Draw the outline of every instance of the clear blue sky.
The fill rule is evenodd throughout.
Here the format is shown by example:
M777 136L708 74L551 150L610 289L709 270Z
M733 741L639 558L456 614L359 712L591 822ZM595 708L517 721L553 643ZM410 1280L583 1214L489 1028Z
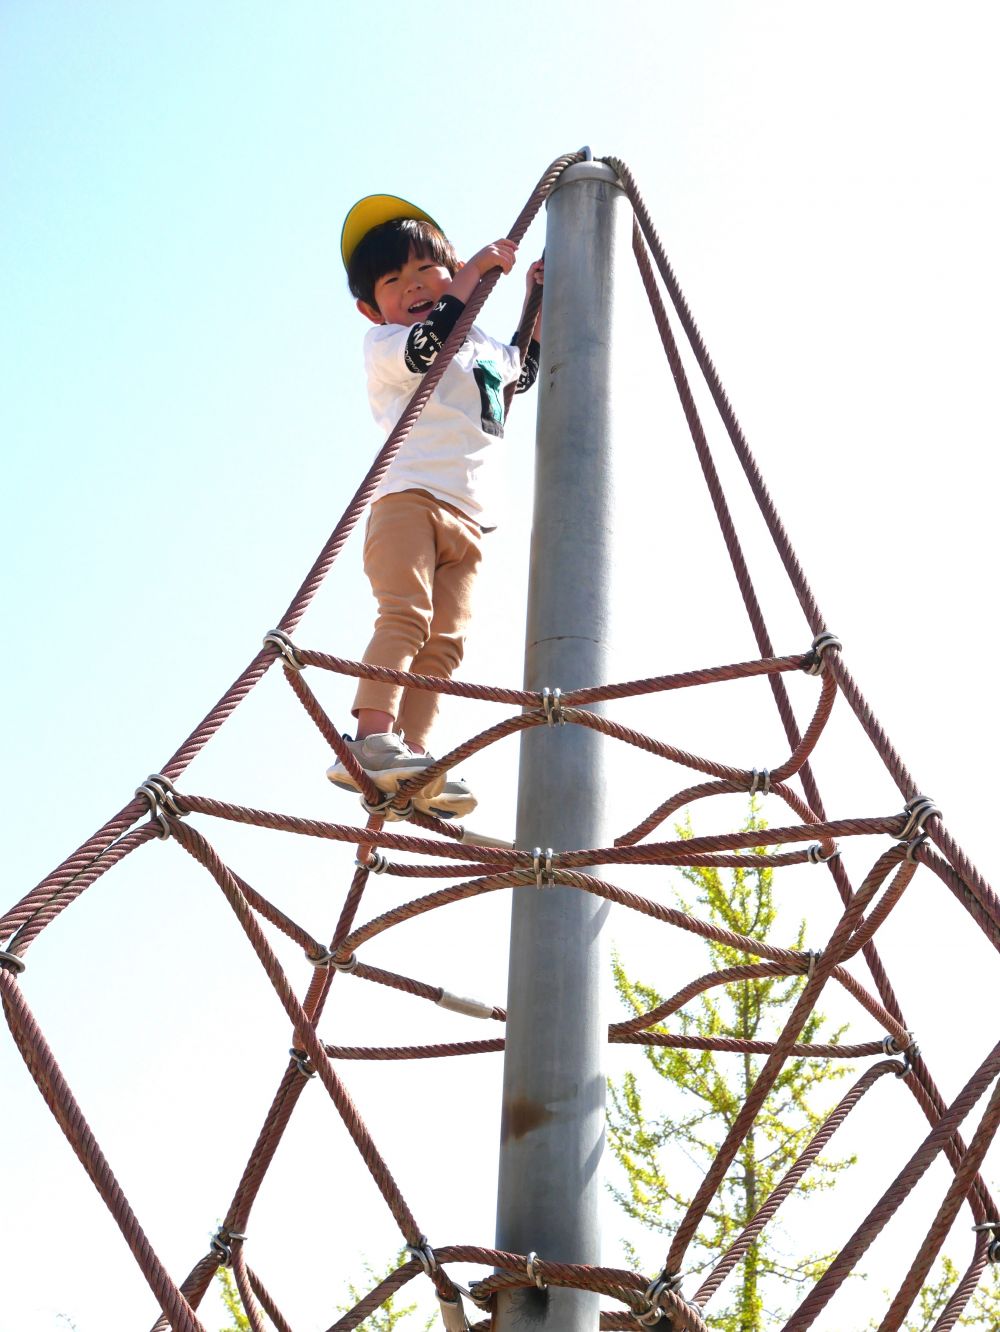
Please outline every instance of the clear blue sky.
M850 664L920 779L988 874L993 860L997 20L992 5L713 3L382 5L8 1L0 18L0 564L8 645L3 657L5 907L117 810L160 765L258 649L367 468L378 441L361 380L361 323L346 294L336 241L345 211L359 195L388 190L437 216L465 253L504 232L555 155L587 143L632 165L832 626L842 635ZM150 848L74 907L32 950L23 986L129 1193L173 1270L183 1275L224 1209L284 1059L286 1032L217 899L174 848ZM647 347L653 332L633 293L624 303L621 677L753 656L701 494L687 494L692 473L677 409ZM83 1332L106 1332L152 1323L151 1298L6 1039L0 1040L0 1076L16 1157L4 1170L16 1205L1 1220L2 1332L49 1332L66 1313ZM363 1253L380 1265L395 1242L364 1179L319 1186L360 1200L350 1228L308 1213L322 1244L339 1247L325 1293L292 1277L296 1170L311 1172L340 1129L314 1098L253 1236L298 1329L329 1324ZM191 770L190 789L332 818L323 751L271 680ZM511 427L508 517L464 674L517 684L530 491L531 408ZM363 1110L397 1143L391 1156L435 1242L490 1241L496 1133L486 1073L480 1142L431 1110L419 1124L430 1133L441 1117L467 1153L483 1197L461 1203L437 1193L400 1143L395 1088L377 1073L358 1073ZM312 852L287 878L282 851L226 834L226 849L320 930L347 869ZM302 641L357 655L371 620L352 542L303 626ZM458 990L503 987L502 955L484 960L460 920L429 976ZM826 772L839 813L873 812L893 795L860 745ZM656 719L657 733L740 761L754 761L711 717ZM893 954L917 1006L926 1001L926 927L910 921ZM509 823L515 754L475 776L497 832ZM948 946L960 972L995 967L958 913L946 914ZM789 652L808 642L768 555L776 636ZM499 290L482 322L505 334L520 305L520 280ZM968 1071L941 1024L939 1054L951 1085ZM979 992L960 990L955 1026L979 1023ZM451 739L479 728L446 711ZM398 1019L376 1005L371 1018L384 1035ZM345 726L347 688L326 688ZM544 241L540 222L525 244L532 258Z

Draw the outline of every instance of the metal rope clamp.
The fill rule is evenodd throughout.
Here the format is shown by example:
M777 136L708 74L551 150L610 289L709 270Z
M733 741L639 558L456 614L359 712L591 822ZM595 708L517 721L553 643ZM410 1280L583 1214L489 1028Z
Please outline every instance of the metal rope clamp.
M300 672L305 668L305 664L299 659L294 644L287 634L280 630L275 629L268 632L264 637L263 642L264 646L274 646L288 667Z
M158 835L161 840L165 840L171 835L167 814L178 818L183 816L184 812L179 805L176 790L170 781L163 774L153 773L135 791L135 795L144 797L149 804L151 819L159 824L161 830Z
M419 1245L404 1245L404 1250L412 1257L419 1261L425 1274L429 1276L437 1270L438 1264L433 1251L426 1236L421 1235Z
M833 850L828 854L823 854L822 843L813 843L807 849L807 854L809 862L815 864L827 863L840 856L840 852L838 844L834 843Z
M299 1073L306 1078L312 1078L316 1076L316 1071L313 1067L305 1050L295 1047L290 1047L289 1054L293 1063Z
M551 689L546 687L541 690L542 705L545 712L546 722L549 726L566 724L563 712L562 692L559 688Z
M984 1233L989 1232L993 1234L994 1238L987 1251L988 1261L993 1265L1000 1263L1000 1221L990 1221L983 1223L977 1224L972 1227L973 1233Z
M362 794L361 799L362 808L370 815L385 816L390 813L396 820L406 820L415 812L412 800L407 800L404 805L396 807L393 803L396 799L396 793L390 792L380 801L371 804Z
M535 1251L530 1251L526 1258L526 1268L527 1276L539 1290L543 1290L547 1289L547 1284L537 1270L538 1256Z
M245 1241L247 1237L245 1233L230 1232L221 1227L210 1240L210 1248L220 1259L222 1266L232 1267L232 1247L234 1243Z
M26 969L26 963L18 956L12 952L6 950L0 949L0 969L5 969L10 971L14 974L22 974Z
M890 1034L884 1037L882 1043L883 1052L888 1056L902 1056L903 1064L896 1074L899 1078L906 1077L911 1071L915 1057L919 1054L919 1047L914 1040L912 1031L907 1031L908 1043L905 1047L901 1047L896 1037Z
M385 872L389 866L389 862L385 855L377 851L371 852L368 862L363 861L359 858L355 858L355 866L360 869L366 870L372 873L381 874Z
M751 770L751 779L749 787L749 794L752 796L759 792L763 795L768 795L770 792L770 773L768 769L764 768L759 771L756 767Z
M904 808L904 813L906 821L901 831L893 836L896 840L909 843L918 839L923 833L926 821L933 816L940 816L941 812L932 799L924 795L917 795L907 802Z
M842 650L842 641L833 633L825 629L815 637L812 644L812 651L814 659L805 669L808 674L816 676L822 673L824 669L824 654L829 649Z
M808 964L805 973L807 981L811 981L815 973L816 966L823 955L823 950L804 950L802 956L808 959Z
M544 853L541 847L534 847L533 852L533 868L537 887L542 888L548 886L553 886L555 882L553 874L553 851L551 847L545 848Z
M660 1320L664 1312L660 1304L661 1296L667 1292L680 1293L681 1276L679 1273L671 1274L664 1272L649 1285L644 1293L650 1307L643 1314L636 1314L637 1321L646 1326L651 1326Z

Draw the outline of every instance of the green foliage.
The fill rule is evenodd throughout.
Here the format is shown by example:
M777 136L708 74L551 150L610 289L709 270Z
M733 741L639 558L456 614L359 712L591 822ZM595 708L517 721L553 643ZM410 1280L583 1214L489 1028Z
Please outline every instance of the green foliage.
M416 1302L403 1305L398 1303L398 1293L389 1296L358 1328L367 1332L393 1332L399 1323L417 1313L418 1306ZM347 1286L350 1302L338 1305L340 1312L348 1312L374 1287L408 1258L407 1252L403 1249L383 1271L378 1272L365 1260L363 1266L367 1280L362 1290L351 1283ZM437 1317L431 1314L423 1323L423 1332L428 1332L436 1325Z
M931 1332L960 1280L960 1274L956 1266L947 1255L941 1255L936 1272L922 1289L902 1328L902 1332ZM991 1267L955 1326L972 1329L976 1332L995 1332L1000 1326L1000 1276L996 1267ZM879 1327L879 1320L872 1320L868 1327L873 1331Z
M679 1155L694 1168L688 1173L700 1180L741 1110L763 1064L761 1056L651 1047L644 1048L645 1062L664 1084L645 1092L635 1071L626 1073L620 1085L610 1084L609 1144L624 1173L624 1187L611 1189L625 1214L653 1232L671 1235L690 1200L683 1164L675 1170ZM844 1064L797 1057L787 1061L701 1225L693 1245L694 1271L714 1263L751 1219L821 1125L824 1116L812 1105L816 1088L851 1071ZM804 983L803 977L768 976L732 982L704 993L670 1018L674 1033L695 1037L728 1037L755 1040L774 1039ZM785 1286L819 1278L830 1256L784 1259L773 1220L741 1261L730 1305L707 1319L720 1332L756 1332L763 1327L765 1308ZM681 873L695 893L695 903L682 902L687 911L696 906L713 923L757 940L774 939L777 916L769 867L733 869L724 876L715 868L686 868ZM630 978L620 957L614 959L614 981L618 995L632 1014L647 1013L665 1000L651 985ZM814 1194L829 1187L853 1159L819 1159L796 1188L799 1193ZM707 949L714 971L760 960L730 946L708 940ZM803 1042L838 1042L844 1031L825 1032L826 1019L814 1011L798 1039ZM765 829L753 803L743 830ZM801 949L805 938L803 922L790 946ZM692 837L690 823L678 830L682 837ZM635 1249L627 1244L630 1259L638 1265Z
M227 1267L220 1267L215 1275L220 1287L219 1294L221 1299L231 1317L232 1321L221 1328L218 1332L251 1332L251 1325L244 1311L231 1270Z
M398 1295L389 1296L378 1309L358 1326L368 1332L394 1332L398 1325L418 1311L417 1302L403 1305L398 1302ZM233 1319L218 1332L250 1332L250 1323L245 1313L230 1269L222 1266L217 1273L220 1298ZM348 1312L375 1286L394 1271L407 1257L403 1250L383 1272L377 1272L366 1260L362 1266L367 1279L362 1290L352 1283L348 1285L349 1302L338 1305L340 1312ZM435 1315L423 1322L423 1332L429 1332L436 1322Z

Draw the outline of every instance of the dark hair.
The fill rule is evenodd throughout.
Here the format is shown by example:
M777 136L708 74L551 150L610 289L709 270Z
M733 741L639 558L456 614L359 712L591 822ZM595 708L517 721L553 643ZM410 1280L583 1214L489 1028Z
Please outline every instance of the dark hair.
M457 270L459 261L451 243L436 226L429 222L413 219L393 219L370 229L358 244L348 264L348 286L355 297L377 308L374 292L375 285L381 277L402 267L412 252L418 257L428 259L446 268L453 275Z

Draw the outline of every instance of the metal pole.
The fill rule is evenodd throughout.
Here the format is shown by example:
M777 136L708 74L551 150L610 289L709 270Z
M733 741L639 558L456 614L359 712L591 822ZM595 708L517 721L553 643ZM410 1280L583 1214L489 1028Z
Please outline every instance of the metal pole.
M628 203L612 170L598 162L570 166L548 201L535 489L524 679L526 689L568 689L607 680L612 516L612 413L610 396L615 249L627 241ZM496 1247L553 1261L599 1264L600 1160L604 1144L605 1079L602 1070L606 1033L601 1002L605 964L599 941L608 906L587 893L559 885L517 889L512 909ZM603 736L577 725L556 724L524 732L521 744L516 846L560 851L604 844ZM498 1295L495 1327L503 1332L526 1320L551 1332L597 1332L600 1302L594 1292L533 1288Z

